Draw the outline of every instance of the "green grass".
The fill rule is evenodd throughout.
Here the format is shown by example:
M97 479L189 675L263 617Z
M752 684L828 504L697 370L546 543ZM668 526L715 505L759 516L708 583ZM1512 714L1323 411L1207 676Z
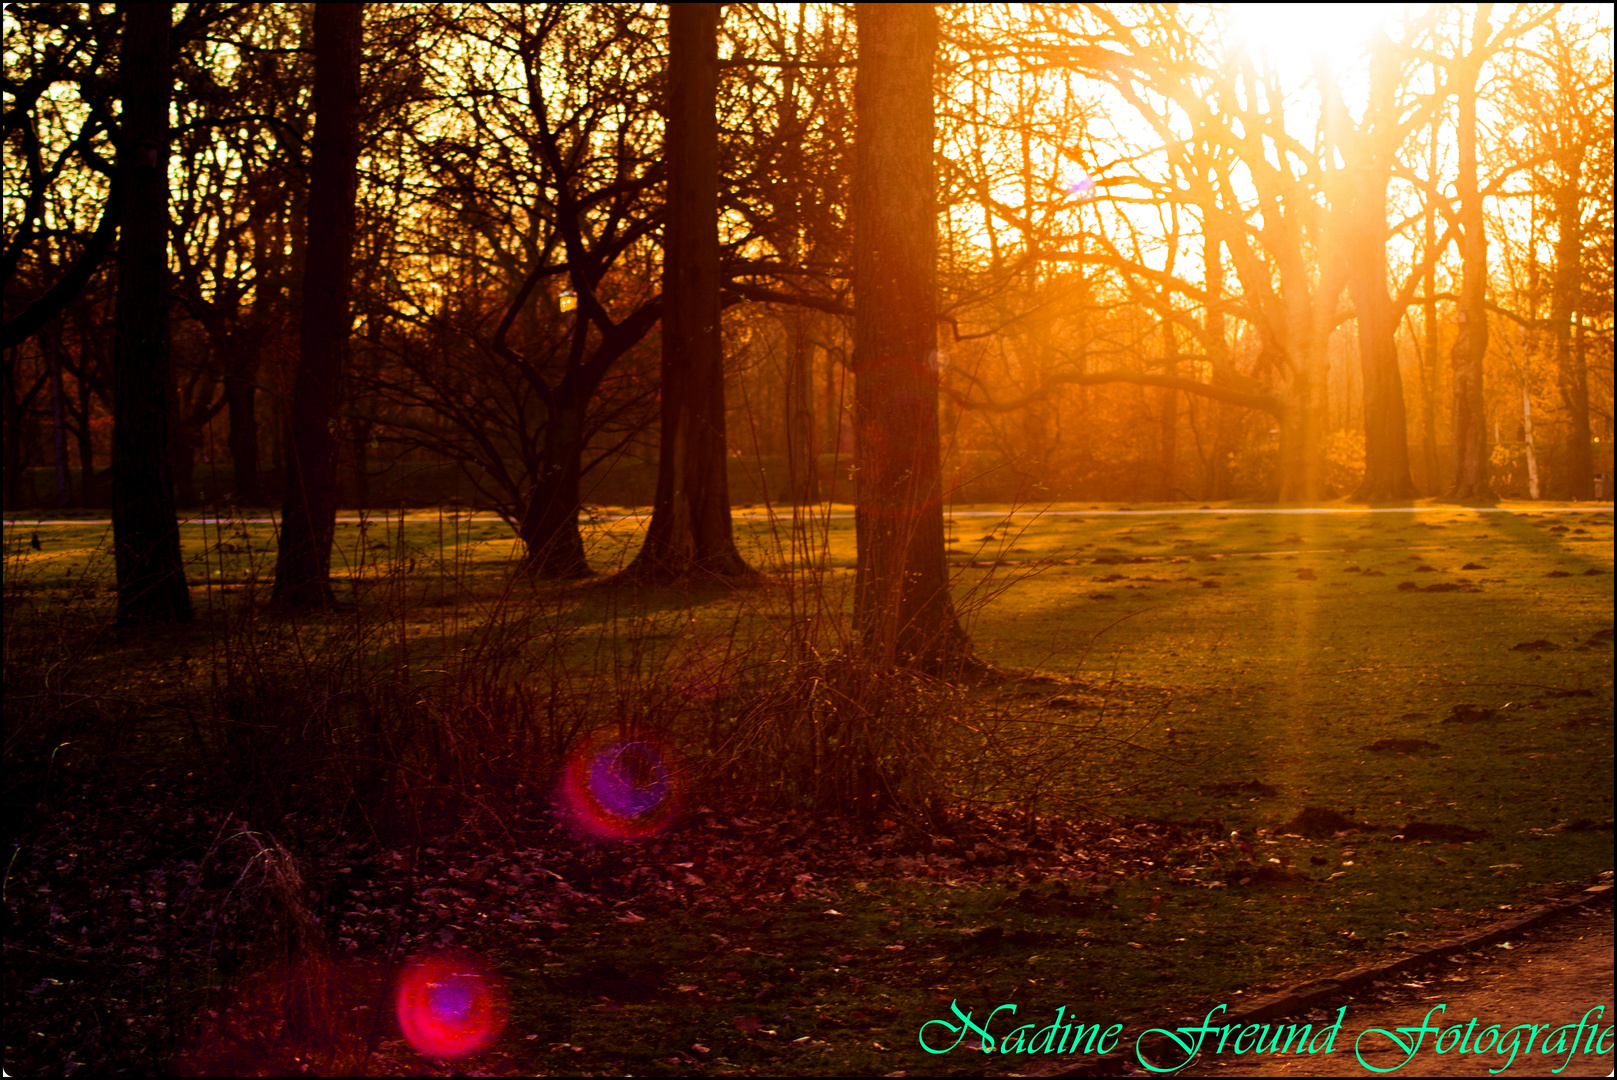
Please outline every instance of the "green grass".
M487 1062L495 1072L859 1072L981 1070L985 1059L963 1048L934 1059L915 1047L921 1022L1015 1001L1020 1022L1072 1018L1140 1029L1307 974L1341 968L1499 916L1499 909L1579 887L1612 867L1612 511L1534 503L1491 514L1436 504L1392 512L1269 514L1219 505L1206 514L1060 504L1041 511L960 507L949 525L957 585L980 656L1004 668L1052 676L941 696L940 757L957 795L1014 812L1097 821L1178 823L1185 839L1143 841L1135 858L1092 836L983 867L885 853L878 823L867 868L816 878L809 896L631 904L645 922L624 922L614 906L577 904L544 939L493 917L471 937L510 982L511 1031ZM86 630L68 666L97 692L182 699L206 683L204 656L246 594L269 580L274 556L270 525L187 526L184 542L201 622L161 640L100 633L112 603L106 525L6 523L7 624ZM784 584L743 593L619 593L593 586L517 587L555 603L552 628L581 695L633 681L635 695L662 695L698 643L727 650L738 702L768 683L787 650L795 611L821 610L823 640L844 643L853 521L831 516L819 606ZM506 591L515 553L506 525L430 512L340 526L336 575L358 607L302 626L302 647L317 654L322 640L365 640L392 664L403 646L422 671L467 647ZM130 760L156 770L188 753L184 727L149 711L129 721ZM786 576L785 522L741 512L739 540L756 565ZM668 868L704 846L704 824L694 819L668 840L622 850L623 860ZM633 554L639 521L588 525L590 558L604 569ZM1349 815L1363 830L1330 836L1292 825L1310 806ZM55 969L8 953L8 986ZM1058 877L1080 887L1112 890L1082 903L1056 894ZM394 1071L421 1066L396 1046L371 1063ZM1417 740L1408 751L1368 748L1384 740ZM187 671L171 663L178 647L198 657ZM717 723L711 709L693 709L685 722ZM65 750L62 769L91 768Z

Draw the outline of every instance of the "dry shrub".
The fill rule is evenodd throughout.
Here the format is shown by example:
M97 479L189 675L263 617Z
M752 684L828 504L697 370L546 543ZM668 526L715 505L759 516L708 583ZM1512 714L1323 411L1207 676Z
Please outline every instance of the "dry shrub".
M741 699L729 737L715 749L714 769L782 801L825 815L848 816L867 824L880 813L919 818L936 817L944 791L937 753L943 723L961 708L962 693L956 686L904 669L882 671L854 660L839 658L792 665L782 676L778 668Z

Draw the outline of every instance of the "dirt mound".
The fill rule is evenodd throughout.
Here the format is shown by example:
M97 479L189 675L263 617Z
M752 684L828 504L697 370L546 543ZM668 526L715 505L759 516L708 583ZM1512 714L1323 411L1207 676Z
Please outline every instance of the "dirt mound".
M1282 828L1286 831L1316 838L1327 837L1340 832L1361 830L1364 826L1348 817L1353 811L1345 813L1327 808L1317 807L1307 807Z

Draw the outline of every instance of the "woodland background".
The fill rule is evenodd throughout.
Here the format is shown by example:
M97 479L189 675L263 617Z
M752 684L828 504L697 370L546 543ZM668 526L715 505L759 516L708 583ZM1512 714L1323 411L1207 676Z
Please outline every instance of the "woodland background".
M1456 486L1454 373L1467 213L1479 211L1487 239L1480 424L1493 488L1504 494L1589 497L1595 475L1612 473L1612 32L1593 7L1524 5L1491 11L1438 5L1388 27L1363 65L1340 73L1235 61L1243 24L1229 9L943 7L936 93L945 482L955 500L1274 498L1350 494L1365 481L1365 347L1348 278L1353 265L1381 271L1391 306L1380 317L1395 353L1413 489L1433 495ZM654 6L530 7L371 5L365 11L353 336L343 392L339 497L346 506L416 505L452 500L517 519L543 465L551 389L585 389L567 365L576 344L602 371L585 398L584 501L644 506L655 484L665 25ZM301 300L312 130L310 6L194 3L175 9L168 301L173 340L172 466L178 504L270 504L279 496ZM730 5L720 27L721 226L732 485L736 502L790 501L788 460L817 461L818 496L848 492L853 15L846 5ZM114 5L16 4L5 13L5 313L13 319L81 262L110 203L121 16ZM56 321L3 351L5 507L109 505L114 266L104 244L93 273ZM488 347L501 316L538 265L547 265L510 330L517 366ZM1367 169L1386 190L1385 216L1342 195ZM1475 123L1475 189L1465 188L1458 125ZM598 302L625 331L606 344L584 312ZM1091 201L1071 190L1086 173L1096 181Z

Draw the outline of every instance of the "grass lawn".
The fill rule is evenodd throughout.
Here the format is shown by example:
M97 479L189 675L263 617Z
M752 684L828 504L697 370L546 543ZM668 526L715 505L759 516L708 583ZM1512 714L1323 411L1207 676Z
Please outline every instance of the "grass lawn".
M897 805L846 824L798 783L770 725L847 644L854 523L846 506L814 521L816 562L791 558L790 521L738 510L741 548L776 584L739 593L646 591L514 581L512 531L500 520L434 513L343 515L333 567L343 611L296 623L261 612L275 553L270 520L187 524L182 535L199 622L180 631L112 632L109 526L92 520L6 520L7 801L30 809L6 828L13 846L6 895L6 1065L13 1074L80 1068L289 1069L449 1075L402 1043L385 990L397 959L437 945L471 949L493 966L509 1000L509 1022L495 1047L459 1066L493 1073L911 1073L1013 1071L1025 1058L921 1051L921 1024L1015 1002L1016 1022L1123 1024L1123 1039L1303 976L1357 965L1590 883L1612 870L1612 510L1583 504L1507 504L1485 511L1433 503L1411 509L1092 506L952 507L949 532L957 599L981 657L1016 677L964 688L923 684L891 691L927 741L905 744L942 777L949 806L928 819ZM566 735L638 710L658 715L684 810L665 833L632 843L585 842L551 820L548 774L510 780L510 763L551 760ZM294 1022L284 965L318 953L329 947L322 1001L355 1019L339 1032ZM605 570L634 554L642 517L603 507L585 528L592 563ZM285 731L322 712L326 686L341 724L300 742Z

